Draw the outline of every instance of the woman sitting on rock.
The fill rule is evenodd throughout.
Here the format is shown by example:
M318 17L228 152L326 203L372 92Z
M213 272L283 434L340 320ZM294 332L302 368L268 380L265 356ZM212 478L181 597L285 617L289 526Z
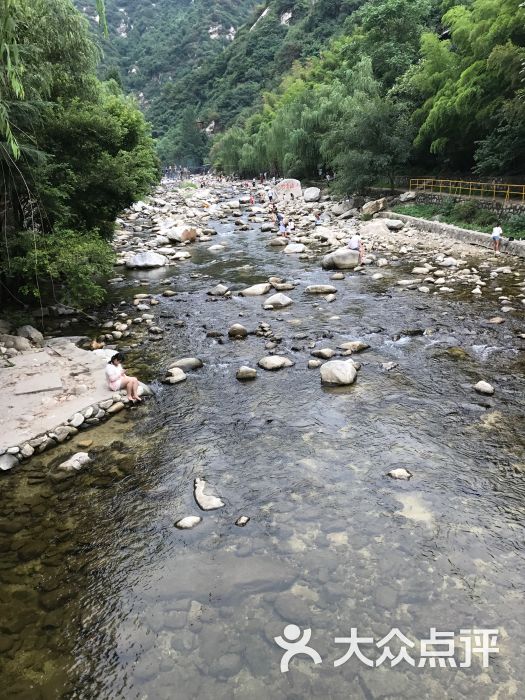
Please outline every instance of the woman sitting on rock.
M109 389L112 391L118 391L125 388L127 391L127 398L131 401L142 401L138 394L138 390L139 382L137 378L127 376L123 367L124 355L121 353L117 353L112 356L107 365L105 371Z

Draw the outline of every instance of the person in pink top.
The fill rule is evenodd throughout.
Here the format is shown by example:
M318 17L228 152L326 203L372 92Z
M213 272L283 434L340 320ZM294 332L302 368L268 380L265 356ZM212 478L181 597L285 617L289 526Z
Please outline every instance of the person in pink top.
M143 400L138 395L138 390L139 382L137 378L127 376L122 365L124 358L123 353L115 353L107 364L105 372L108 386L111 391L118 391L125 388L127 392L127 396L130 401L139 401Z

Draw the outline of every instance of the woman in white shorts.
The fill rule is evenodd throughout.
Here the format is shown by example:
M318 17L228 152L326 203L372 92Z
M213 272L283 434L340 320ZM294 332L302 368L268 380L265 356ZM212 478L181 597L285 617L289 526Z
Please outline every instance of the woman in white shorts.
M127 376L122 365L124 358L123 353L115 353L108 363L105 372L108 386L111 391L118 391L125 388L127 392L127 396L130 401L139 401L143 400L138 395L138 390L139 382L137 378Z
M503 234L503 231L499 223L493 228L492 235L492 240L493 246L495 253L500 253L500 246Z

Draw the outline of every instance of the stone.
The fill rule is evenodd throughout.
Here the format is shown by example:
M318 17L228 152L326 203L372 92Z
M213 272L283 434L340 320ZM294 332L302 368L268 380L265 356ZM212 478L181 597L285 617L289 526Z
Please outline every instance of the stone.
M283 252L286 254L299 254L305 252L306 248L307 247L303 244L299 243L290 243L284 248Z
M343 350L345 355L348 354L348 355L361 352L370 348L369 344L362 341L348 341L350 342L345 342L337 346L339 349Z
M335 355L335 351L333 349L329 348L321 348L323 349L313 350L311 353L312 356L318 358L327 360L331 358Z
M331 275L330 279L335 281L337 280L341 280L345 279L345 277L344 273L340 272L337 272L332 275Z
M143 252L135 254L131 259L126 262L126 266L129 268L154 268L166 266L169 260L164 256L152 251Z
M292 304L293 300L286 295L281 293L277 293L268 298L264 303L264 309L281 309L286 307Z
M239 381L255 380L257 376L257 370L253 368L246 366L242 366L237 370L236 377Z
M59 465L58 469L68 472L79 471L86 465L92 461L92 460L87 452L78 452L71 457L67 460Z
M315 369L321 366L322 365L322 361L318 359L312 359L308 361L308 365L307 365L309 369Z
M76 428L77 428L84 423L85 417L85 416L78 412L74 414L72 418L69 420L69 424Z
M480 381L473 387L477 392L483 395L494 395L495 391L494 387L489 383L485 381Z
M162 293L163 296L166 297L172 297L176 295L176 293L174 290L170 289L165 289Z
M20 451L21 455L25 458L27 458L31 457L34 453L34 449L30 444L26 443L22 447Z
M304 190L303 197L305 202L318 202L321 196L321 192L320 188L316 187L311 187Z
M337 385L351 385L356 381L357 375L357 371L353 362L351 361L344 361L337 360L333 361L330 361L322 365L320 371L322 384Z
M239 324L233 324L228 331L228 337L236 339L241 339L247 337L248 331L243 325Z
M316 285L310 285L306 287L305 292L311 294L332 294L337 292L337 288L331 285L318 284Z
M280 201L288 199L298 199L302 197L302 188L299 180L290 178L282 180L275 185L274 189L277 199Z
M293 366L295 363L289 359L289 358L277 355L272 355L261 358L258 363L259 366L268 371L276 371L285 368Z
M323 269L353 269L359 265L359 252L346 247L342 247L330 253L323 258L322 263Z
M270 283L267 282L253 285L241 291L240 294L242 296L260 296L266 294L271 290L272 286Z
M125 408L125 404L121 401L116 401L118 402L113 403L111 407L107 410L107 414L109 415L113 415L121 411Z
M218 285L207 292L208 295L218 297L223 296L230 290L227 286L222 284L218 284Z
M398 363L393 361L389 362L382 363L382 369L385 371L391 371L397 367L398 367Z
M495 324L501 324L505 322L505 319L501 317L495 316L497 317L493 317L488 320L488 323Z
M203 367L203 362L200 358L188 357L177 360L170 365L169 370L170 371L177 368L183 371L189 371Z
M181 368L175 367L168 370L168 375L165 380L166 383L171 384L177 384L182 382L186 380L187 376Z
M247 516L242 515L244 516L240 516L235 522L235 525L239 527L244 527L250 520L251 519Z
M218 509L225 505L221 499L215 496L206 494L204 492L205 487L208 485L204 478L196 478L194 482L194 496L198 505L202 510L207 511Z
M408 480L414 475L410 471L404 468L395 468L387 473L388 476L394 479L403 480Z
M7 471L11 470L14 466L18 464L18 459L14 456L9 454L5 454L0 456L0 471Z
M217 244L210 246L208 249L209 252L222 252L224 249L225 251L225 246L218 244Z
M44 342L44 337L42 333L30 325L23 325L17 329L17 335L30 341L35 345L39 346L43 346Z
M403 221L394 219L386 218L381 218L381 221L386 225L388 229L393 230L400 230L404 227L405 223Z
M191 529L197 526L201 521L202 523L202 518L198 516L187 516L175 522L175 526L179 529Z
M75 427L67 425L56 427L53 432L48 435L55 438L59 443L63 442L70 437L78 433L78 431Z
M268 245L274 247L287 246L288 244L288 239L284 237L276 237L274 238L269 240Z
M387 198L382 198L377 200L371 201L363 205L362 209L362 213L366 216L370 216L377 213L385 208L387 203Z
M412 191L408 191L403 193L399 196L400 203L401 201L402 203L415 200L417 195L416 192Z

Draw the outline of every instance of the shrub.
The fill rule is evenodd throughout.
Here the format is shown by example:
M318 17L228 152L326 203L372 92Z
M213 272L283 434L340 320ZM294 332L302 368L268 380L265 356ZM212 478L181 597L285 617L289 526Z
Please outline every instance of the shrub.
M498 217L495 213L488 210L480 209L477 213L474 219L473 223L483 227L489 227L494 226L497 222Z
M451 214L459 221L463 221L468 223L472 223L476 218L479 212L479 208L476 202L472 201L466 202L460 202L454 205Z
M510 216L506 222L504 228L506 233L512 235L517 235L520 237L525 237L525 214L515 214Z

